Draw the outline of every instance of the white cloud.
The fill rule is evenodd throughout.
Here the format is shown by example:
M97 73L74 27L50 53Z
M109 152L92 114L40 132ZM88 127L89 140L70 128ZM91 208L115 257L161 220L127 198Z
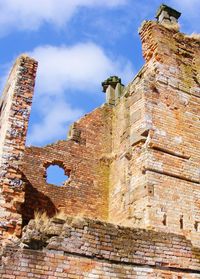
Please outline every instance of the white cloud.
M171 2L175 4L176 6L186 8L192 10L196 11L194 12L198 11L196 9L196 7L200 5L199 0L180 0L182 1L178 0L172 0Z
M92 43L81 43L70 47L66 46L41 46L34 49L29 55L36 59L39 63L37 78L37 89L39 94L56 95L61 94L68 89L90 91L99 88L100 90L100 83L110 75L119 75L123 80L125 82L129 81L133 74L132 66L130 62L116 57L109 57L104 51L104 50L97 45Z
M182 15L180 21L181 23L182 21L183 28L182 28L184 32L192 33L193 32L200 32L199 19L199 15L198 11L200 10L200 1L198 0L170 0L170 5L182 13Z
M195 17L199 17L198 12L196 11L200 10L200 1L198 0L171 0L172 5L181 11L183 15L183 17L190 18L191 20L191 25L192 23L192 18Z
M78 90L78 94L98 94L101 90L101 82L109 76L112 75L119 75L125 83L131 79L134 75L131 63L124 59L117 57L111 57L106 54L102 48L95 44L91 43L83 43L72 46L41 46L34 49L29 55L35 58L39 62L36 86L36 103L38 115L42 120L31 127L28 139L28 144L42 144L60 138L65 138L68 124L74 121L82 115L85 109L77 101L77 107L75 108L70 105L70 101L66 101L66 96L68 100L77 96L76 95ZM73 92L73 96L69 95Z
M5 34L9 31L14 30L35 30L39 28L43 23L50 23L60 27L66 24L80 7L94 7L111 8L116 6L126 4L127 0L68 0L5 0L0 0L0 35Z
M37 75L34 102L34 112L37 117L37 122L32 124L29 128L27 143L33 145L42 145L60 139L66 138L67 126L84 114L85 110L81 103L77 101L76 107L70 104L70 99L78 96L75 94L101 94L101 82L111 75L117 75L122 78L122 83L127 83L134 75L132 64L128 60L118 57L109 57L101 47L93 43L81 43L73 46L41 46L36 48L27 54L33 57L39 62ZM12 63L8 63L1 66L1 70L6 74L1 75L0 83L2 88L5 83Z
M48 101L46 100L41 100L43 106L40 105L38 110L42 117L42 121L38 123L33 124L29 133L27 141L28 144L42 144L48 142L52 142L53 140L65 138L67 137L67 128L68 124L74 121L80 117L84 112L80 109L73 108L63 99L59 99L56 101L52 99Z

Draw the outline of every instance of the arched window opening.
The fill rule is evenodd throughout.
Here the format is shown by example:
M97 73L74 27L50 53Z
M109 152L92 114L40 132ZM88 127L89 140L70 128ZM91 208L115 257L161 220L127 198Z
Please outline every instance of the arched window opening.
M183 229L183 215L181 215L180 218L180 229Z
M51 164L53 165L49 165L46 170L46 179L47 183L52 184L58 186L63 186L65 182L69 179L69 173L71 172L66 173L64 169L60 166L56 164Z
M165 227L167 224L167 215L165 213L163 216L163 221L162 222Z
M196 232L200 232L200 222L196 221L195 222L194 227Z

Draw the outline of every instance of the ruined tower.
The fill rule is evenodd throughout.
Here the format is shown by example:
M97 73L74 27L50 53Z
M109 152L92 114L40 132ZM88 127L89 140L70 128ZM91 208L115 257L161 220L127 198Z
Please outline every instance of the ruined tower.
M200 105L200 41L198 36L185 35L179 31L179 12L165 5L161 5L156 15L156 21L145 21L139 31L141 38L145 64L130 84L126 87L121 83L121 79L115 76L109 78L101 84L107 98L104 104L72 125L67 139L44 147L25 147L25 139L37 65L35 61L25 56L19 58L10 75L1 100L0 131L1 210L0 223L2 243L2 266L0 273L5 278L15 279L22 278L44 278L48 279L77 278L200 278L200 169L199 165L200 147L199 129ZM46 182L46 168L51 165L59 165L70 178L60 188ZM47 212L48 220L33 220L35 210ZM60 211L64 212L65 216L54 215Z
M1 235L6 234L11 234L15 231L16 235L20 235L22 219L20 214L21 206L24 201L24 196L22 174L19 167L21 163L20 160L22 159L25 148L25 143L29 117L32 101L33 92L37 63L25 55L23 55L17 59L9 76L0 101L0 231Z

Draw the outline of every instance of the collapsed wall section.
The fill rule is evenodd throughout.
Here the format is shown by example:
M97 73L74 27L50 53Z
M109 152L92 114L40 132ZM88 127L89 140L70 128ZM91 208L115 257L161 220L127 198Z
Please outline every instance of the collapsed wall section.
M45 212L51 217L57 212L61 212L70 215L85 216L102 220L107 220L108 216L108 198L109 186L108 184L111 147L111 137L112 109L107 105L102 106L91 113L81 118L78 122L74 123L70 131L68 140L58 141L57 143L43 147L27 147L24 154L22 167L23 177L25 184L25 201L22 207L23 225L27 224L30 219L34 218L34 211ZM49 165L58 165L63 168L69 179L61 186L50 184L46 181L46 170Z
M15 231L16 235L20 235L21 221L20 207L24 200L23 183L21 173L19 169L19 165L25 148L25 142L31 106L37 66L37 62L23 54L17 60L10 74L0 101L0 238L5 234L11 234Z

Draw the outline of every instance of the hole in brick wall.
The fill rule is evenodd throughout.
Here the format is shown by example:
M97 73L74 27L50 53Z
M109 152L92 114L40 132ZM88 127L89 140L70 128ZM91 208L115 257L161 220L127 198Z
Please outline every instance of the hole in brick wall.
M165 227L167 224L167 215L165 213L163 216L163 221L162 222Z
M195 222L194 227L197 232L200 232L200 222L196 221Z
M183 229L183 215L181 215L180 218L180 229Z
M0 115L1 115L3 108L2 110L3 106L3 103L1 103L0 108Z
M50 184L53 184L57 186L63 186L63 185L69 178L69 170L66 174L66 171L61 166L56 164L51 164L53 165L49 165L46 170L46 182Z

